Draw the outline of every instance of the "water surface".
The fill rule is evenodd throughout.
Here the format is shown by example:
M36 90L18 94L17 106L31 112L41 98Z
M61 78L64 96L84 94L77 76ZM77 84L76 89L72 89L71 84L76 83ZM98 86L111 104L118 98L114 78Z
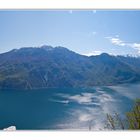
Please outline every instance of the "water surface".
M65 130L88 130L90 124L93 131L94 130L99 130L104 128L106 117L107 113L113 114L115 112L119 113L124 118L125 113L131 110L133 104L133 100L140 97L140 84L126 85L105 87L101 87L85 88L81 89L77 88L55 88L35 90L24 91L16 90L6 90L0 91L0 129L2 129L12 125L16 126L18 130L54 130L58 129Z

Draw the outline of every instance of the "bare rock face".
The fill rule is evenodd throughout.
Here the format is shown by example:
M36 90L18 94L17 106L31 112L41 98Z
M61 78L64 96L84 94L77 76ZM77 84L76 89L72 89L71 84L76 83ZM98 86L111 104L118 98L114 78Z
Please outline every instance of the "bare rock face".
M16 126L11 126L7 128L2 129L5 131L15 131L16 130Z

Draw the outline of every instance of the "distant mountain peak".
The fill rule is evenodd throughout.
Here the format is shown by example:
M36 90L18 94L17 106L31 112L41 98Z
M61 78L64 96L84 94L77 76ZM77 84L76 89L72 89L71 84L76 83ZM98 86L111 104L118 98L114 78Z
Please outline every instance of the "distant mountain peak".
M65 50L71 51L69 49L61 46L57 46L54 48L58 49Z
M105 53L103 53L98 56L90 56L90 57L78 54L66 48L60 46L54 47L48 45L44 45L39 47L25 47L20 49L16 49L0 55L0 89L35 89L39 88L58 87L83 87L113 85L119 84L128 83L140 82L140 59L136 58L123 57L115 56Z
M103 54L99 54L102 56L111 56L107 53L101 53Z
M54 48L52 46L48 45L43 45L40 47L47 51L53 50Z

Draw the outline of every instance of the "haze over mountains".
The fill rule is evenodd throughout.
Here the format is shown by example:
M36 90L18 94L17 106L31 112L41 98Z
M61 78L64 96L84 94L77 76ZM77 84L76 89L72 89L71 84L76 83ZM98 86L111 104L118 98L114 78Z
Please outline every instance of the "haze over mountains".
M63 47L57 47L53 48L53 47L45 45L39 48L33 48L31 47L27 48L15 49L5 53L0 54L0 89L34 89L38 88L57 87L90 87L100 85L114 85L128 83L134 83L140 81L140 57L132 57L116 56L112 56L106 53L96 56L90 56L90 57L78 54Z

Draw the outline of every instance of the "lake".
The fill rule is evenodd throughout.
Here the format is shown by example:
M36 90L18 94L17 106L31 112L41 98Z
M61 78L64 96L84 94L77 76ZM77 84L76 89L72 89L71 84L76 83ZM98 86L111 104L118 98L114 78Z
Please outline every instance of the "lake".
M25 91L17 90L0 90L0 129L2 129L13 125L16 126L17 130L88 130L90 124L92 130L99 130L104 128L106 117L106 113L112 114L115 112L119 113L122 118L124 117L125 113L131 110L133 104L133 100L140 97L140 84L125 84L127 85L112 86L108 86L88 88L55 88L32 90Z

